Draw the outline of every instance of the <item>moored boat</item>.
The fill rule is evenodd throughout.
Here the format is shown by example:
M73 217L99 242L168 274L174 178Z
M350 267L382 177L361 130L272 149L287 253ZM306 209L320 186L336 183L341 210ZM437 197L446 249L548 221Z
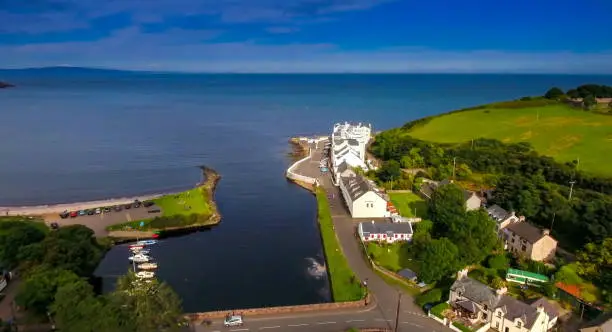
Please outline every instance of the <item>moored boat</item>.
M141 245L144 246L156 244L159 241L155 240L141 240L143 241L139 241L135 244L137 245Z
M141 244L133 244L129 245L129 248L133 250L136 249L143 249L145 246Z
M150 261L151 259L152 258L148 256L143 254L138 254L128 257L129 260L138 263L145 263Z
M148 263L139 264L138 267L139 269L146 270L152 270L157 269L158 266L157 263L151 262L146 262Z
M142 249L138 248L139 249L131 249L131 252L134 254L145 254L145 255L150 253L150 250L146 249Z
M136 274L136 275L138 278L149 279L154 277L155 275L155 273L150 271L141 271L137 273Z

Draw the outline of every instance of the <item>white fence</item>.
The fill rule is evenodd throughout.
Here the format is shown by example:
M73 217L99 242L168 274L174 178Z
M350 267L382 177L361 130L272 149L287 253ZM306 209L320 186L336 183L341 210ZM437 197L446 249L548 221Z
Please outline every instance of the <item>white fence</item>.
M309 177L294 173L293 171L297 166L303 162L307 161L311 158L312 152L312 148L310 148L309 151L309 155L306 157L299 160L293 164L289 167L286 173L287 178L298 181L310 184L318 184L318 182L316 178Z

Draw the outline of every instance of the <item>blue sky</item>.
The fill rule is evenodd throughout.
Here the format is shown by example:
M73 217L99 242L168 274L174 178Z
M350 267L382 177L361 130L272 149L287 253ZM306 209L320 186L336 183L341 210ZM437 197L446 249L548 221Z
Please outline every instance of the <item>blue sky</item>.
M547 73L612 73L612 0L523 0L507 1L467 0L200 0L0 0L0 66L6 68L64 65L104 67L124 69L211 72L521 72Z

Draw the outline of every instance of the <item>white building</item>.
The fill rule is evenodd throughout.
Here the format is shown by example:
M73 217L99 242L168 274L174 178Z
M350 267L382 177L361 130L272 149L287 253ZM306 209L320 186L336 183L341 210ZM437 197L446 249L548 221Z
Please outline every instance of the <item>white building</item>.
M344 162L350 168L360 168L367 172L368 168L366 161L366 148L371 136L371 125L367 124L351 124L347 122L341 124L339 123L334 125L331 137L331 145L330 149L331 165L332 170L336 184L339 185L340 175L341 171L340 167Z
M397 241L408 241L412 240L413 230L410 223L398 223L376 222L373 221L369 222L363 222L358 225L358 233L362 242L382 242L393 243Z
M378 189L374 187L370 181L362 176L356 174L350 170L346 170L340 178L339 185L346 204L353 218L378 218L389 217L390 213L387 208L387 201L382 195Z

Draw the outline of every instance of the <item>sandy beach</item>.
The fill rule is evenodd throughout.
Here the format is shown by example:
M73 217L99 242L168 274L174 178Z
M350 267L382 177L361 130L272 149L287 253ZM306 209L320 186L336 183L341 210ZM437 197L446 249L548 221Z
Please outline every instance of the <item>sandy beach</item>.
M132 203L136 200L144 201L158 198L165 195L171 194L173 193L165 193L163 194L157 194L127 197L93 201L72 203L66 203L49 205L27 206L0 207L0 216L15 216L19 215L38 216L42 216L54 214L58 214L64 211L71 211L89 209L101 207Z

